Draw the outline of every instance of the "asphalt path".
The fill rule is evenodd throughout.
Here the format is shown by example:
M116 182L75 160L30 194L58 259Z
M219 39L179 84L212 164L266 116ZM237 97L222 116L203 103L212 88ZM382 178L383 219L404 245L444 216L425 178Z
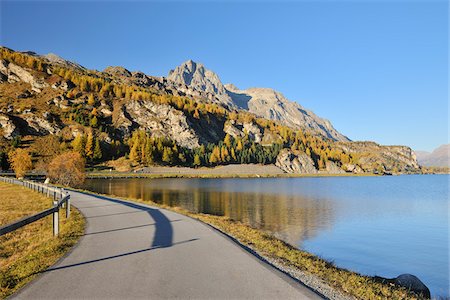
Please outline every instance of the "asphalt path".
M71 192L71 201L84 215L87 222L85 234L73 250L56 264L41 274L12 298L21 299L134 299L138 298L155 299L322 299L312 291L254 256L227 237L209 226L185 216L166 210L131 202L100 196Z

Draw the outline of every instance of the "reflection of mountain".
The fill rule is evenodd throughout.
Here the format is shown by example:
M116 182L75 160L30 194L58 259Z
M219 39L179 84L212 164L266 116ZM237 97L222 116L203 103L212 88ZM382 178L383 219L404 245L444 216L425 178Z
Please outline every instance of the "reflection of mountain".
M225 216L259 229L265 230L293 245L297 245L303 241L314 237L321 231L331 227L334 221L336 209L331 201L314 199L296 194L266 192L267 186L254 184L251 190L230 189L226 186L209 186L205 181L197 180L170 179L160 180L141 180L137 179L115 180L113 185L111 180L106 185L104 180L90 181L96 186L90 187L95 191L133 198L151 200L158 203L170 206L179 206L194 212ZM214 181L215 184L224 181Z

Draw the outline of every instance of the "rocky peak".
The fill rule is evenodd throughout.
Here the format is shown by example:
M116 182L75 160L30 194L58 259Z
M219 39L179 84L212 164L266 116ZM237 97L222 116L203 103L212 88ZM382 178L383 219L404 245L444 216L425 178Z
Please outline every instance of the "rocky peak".
M110 66L106 68L105 68L103 72L104 72L111 75L119 77L131 77L132 75L132 73L128 70L123 67L117 66Z
M205 68L203 64L189 60L169 72L168 79L178 84L185 85L192 89L196 90L200 92L204 92L217 99L223 104L227 106L233 106L232 100L217 74Z
M75 69L80 69L84 70L85 68L82 66L78 64L65 59L53 53L49 53L45 55L43 55L41 56L51 63L62 65L68 67L77 68Z

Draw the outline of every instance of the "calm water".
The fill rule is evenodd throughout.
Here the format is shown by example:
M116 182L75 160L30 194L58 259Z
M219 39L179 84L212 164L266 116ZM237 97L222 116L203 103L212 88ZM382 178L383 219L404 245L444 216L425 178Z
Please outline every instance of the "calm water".
M276 236L296 246L335 262L336 265L369 275L395 277L403 273L410 273L419 277L430 289L434 296L449 296L449 234L448 221L449 209L448 194L449 176L444 175L372 177L286 178L222 179L93 179L86 182L85 188L96 192L136 198L146 199L172 206L180 206L192 211L227 216L271 232Z

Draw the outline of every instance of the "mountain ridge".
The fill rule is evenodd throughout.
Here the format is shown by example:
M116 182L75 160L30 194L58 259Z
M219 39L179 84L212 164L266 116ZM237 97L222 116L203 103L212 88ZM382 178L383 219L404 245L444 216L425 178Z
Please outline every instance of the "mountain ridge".
M319 117L311 111L304 108L299 104L284 97L282 93L270 88L263 88L255 87L244 90L237 89L233 84L223 84L217 74L210 70L206 69L203 64L188 60L169 72L168 79L175 82L186 85L194 89L210 93L215 93L218 97L219 101L225 105L237 109L243 109L262 117L279 121L289 126L299 128L315 131L331 139L338 141L350 141L350 139L336 130L332 125L330 121Z
M423 151L415 151L416 153L419 164L428 167L450 167L450 144L443 144L431 152Z

